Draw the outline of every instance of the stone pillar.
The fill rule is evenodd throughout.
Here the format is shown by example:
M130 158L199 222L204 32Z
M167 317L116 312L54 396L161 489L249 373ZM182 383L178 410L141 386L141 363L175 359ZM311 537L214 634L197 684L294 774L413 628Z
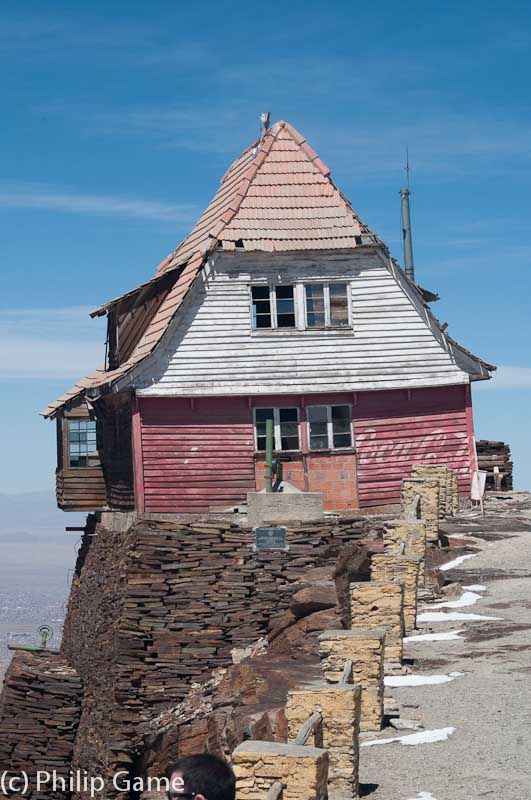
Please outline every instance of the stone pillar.
M451 474L452 496L452 513L456 515L459 511L459 487L458 476L456 472L452 471Z
M419 464L412 467L412 477L429 480L436 480L439 484L439 516L442 520L447 516L451 516L454 512L453 492L454 490L454 472L445 464Z
M236 800L264 800L271 785L278 780L284 785L282 800L327 800L328 752L320 748L253 740L246 740L235 749L232 756L233 766L236 777Z
M360 728L361 732L381 730L383 716L384 676L383 665L385 642L385 630L326 630L319 637L319 648L324 679L329 683L339 683L346 661L351 660L353 665L352 682L362 687Z
M410 478L402 480L402 516L408 520L413 504L414 499L417 494L421 497L420 506L420 517L424 522L426 526L426 537L428 543L438 544L439 518L439 482L417 478Z
M426 539L426 526L423 520L417 520L413 521L400 519L396 519L385 523L385 528L383 537L385 554L415 556L420 559L419 583L423 584L425 573Z
M382 554L372 556L371 567L371 576L374 581L399 581L403 583L404 589L404 619L406 633L416 628L417 602L420 562L419 557Z
M349 620L351 629L386 629L384 657L384 668L386 672L394 671L402 665L403 638L405 629L404 606L404 588L400 580L394 579L390 581L376 579L369 582L350 583L350 616Z
M350 684L323 684L310 686L289 692L286 711L290 741L295 739L304 723L313 712L320 711L323 718L322 724L316 732L314 745L329 751L328 795L331 800L341 800L348 798L358 797L359 785L359 731L361 707L361 687Z

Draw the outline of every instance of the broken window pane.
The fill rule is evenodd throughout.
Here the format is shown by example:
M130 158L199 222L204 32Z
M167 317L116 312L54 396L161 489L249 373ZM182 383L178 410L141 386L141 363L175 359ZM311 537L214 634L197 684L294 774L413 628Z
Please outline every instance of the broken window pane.
M299 433L298 412L297 408L279 408L279 426L281 450L300 450Z
M351 416L351 411L350 406L345 405L343 406L331 406L331 416L333 439L333 448L352 447Z
M276 286L276 300L277 322L278 328L295 328L294 286Z
M329 288L330 302L330 322L331 326L347 326L349 322L348 311L348 284L330 284Z
M271 306L270 297L270 290L269 286L252 286L252 321L253 329L272 328Z
M320 450L329 448L328 433L328 410L326 406L314 406L307 409L309 428L309 446L311 450Z
M274 420L274 408L261 408L255 410L255 425L256 433L257 451L265 451L266 447L266 420L270 419Z

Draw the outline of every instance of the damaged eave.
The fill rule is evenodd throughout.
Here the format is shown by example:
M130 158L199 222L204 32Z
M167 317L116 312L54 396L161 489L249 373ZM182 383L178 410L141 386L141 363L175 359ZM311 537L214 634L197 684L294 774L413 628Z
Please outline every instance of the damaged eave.
M131 290L119 296L108 301L90 313L91 318L105 316L111 308L115 307L124 301L134 299L136 305L144 301L151 292L152 289L157 289L166 282L170 283L172 278L176 278L181 270L187 265L185 263L174 266L168 270L135 287ZM170 260L170 255L166 260L161 263L163 264Z

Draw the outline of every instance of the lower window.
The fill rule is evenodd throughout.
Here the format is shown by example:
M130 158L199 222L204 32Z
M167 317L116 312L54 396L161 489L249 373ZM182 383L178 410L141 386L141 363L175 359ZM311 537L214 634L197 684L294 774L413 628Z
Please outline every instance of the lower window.
M297 407L292 408L258 408L254 409L256 450L259 451L265 451L266 447L266 421L269 419L273 420L273 425L274 435L273 446L275 451L290 450L300 450L299 423L299 412Z
M351 409L351 405L328 405L324 406L308 406L307 415L309 431L309 450L322 450L346 448L352 447L353 442Z
M100 462L97 445L96 421L92 420L71 420L68 420L68 458L70 467L84 467L97 466Z

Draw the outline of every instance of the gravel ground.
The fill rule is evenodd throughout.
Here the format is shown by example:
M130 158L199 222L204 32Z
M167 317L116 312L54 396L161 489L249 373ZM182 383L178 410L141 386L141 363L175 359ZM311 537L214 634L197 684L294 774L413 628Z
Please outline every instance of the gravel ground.
M455 528L462 533L477 537L478 554L445 574L446 578L463 584L482 584L481 599L472 606L445 610L454 612L479 614L499 618L491 621L464 621L419 623L419 633L461 630L463 638L456 641L444 641L407 643L406 657L415 659L410 668L413 674L448 675L452 672L465 673L445 684L394 688L386 690L398 703L401 718L415 721L427 731L448 728L457 729L446 741L408 746L396 743L361 748L361 767L362 795L374 800L408 800L419 797L428 800L478 800L482 798L525 800L531 799L531 532L527 523L531 523L531 495L515 494L511 500L490 501L483 523L478 517L457 519ZM397 731L390 727L374 738L409 735L413 730Z

